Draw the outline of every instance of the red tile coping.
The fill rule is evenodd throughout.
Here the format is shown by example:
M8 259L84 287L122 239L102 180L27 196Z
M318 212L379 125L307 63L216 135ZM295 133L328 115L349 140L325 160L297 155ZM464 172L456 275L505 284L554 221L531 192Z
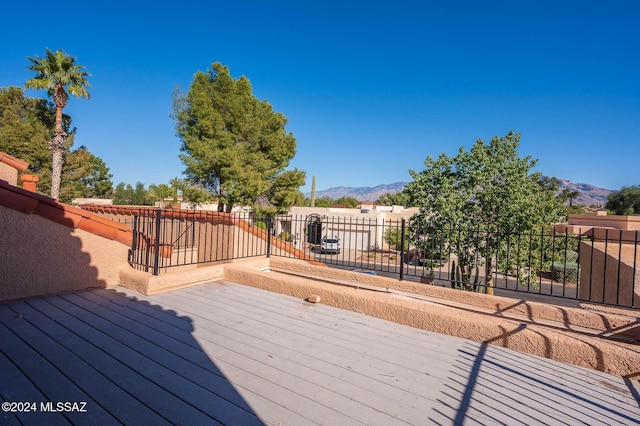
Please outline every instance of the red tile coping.
M294 256L299 259L302 259L308 261L313 261L314 259L310 256L301 250L295 248L289 243L278 238L272 238L271 243L276 247ZM236 225L242 229L266 241L268 236L266 231L257 227L253 226L248 222L246 220L238 219Z
M197 220L214 224L234 225L266 241L267 239L267 232L261 229L251 225L248 221L241 219L232 213L225 213L214 211L193 210L163 209L163 216L168 218ZM158 209L150 207L128 206L116 206L89 204L80 206L82 209L97 213L129 215L155 216ZM271 241L274 246L300 259L310 261L315 260L304 252L295 248L289 243L274 237ZM315 262L314 264L324 265L323 263Z
M8 165L22 172L26 171L29 165L29 163L25 161L21 160L6 153L0 151L0 162Z
M108 239L117 241L130 246L132 242L133 234L130 228L124 225L101 217L88 211L61 203L51 198L10 185L4 181L0 180L0 204L8 208L28 214L35 214L74 229L80 229Z
M182 219L197 220L203 222L209 222L213 224L233 225L237 225L238 220L233 214L214 211L196 210L164 209L162 211L163 217L170 219ZM82 209L90 212L107 214L122 215L153 216L154 218L159 208L140 206L102 205L94 204L86 204L78 206Z

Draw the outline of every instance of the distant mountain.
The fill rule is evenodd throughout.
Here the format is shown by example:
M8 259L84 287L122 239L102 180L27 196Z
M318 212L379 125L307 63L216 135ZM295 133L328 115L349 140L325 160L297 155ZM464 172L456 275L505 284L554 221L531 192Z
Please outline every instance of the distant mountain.
M390 184L384 184L373 187L343 187L345 186L331 188L319 191L316 192L316 198L320 198L326 196L335 199L342 197L353 197L361 201L375 201L382 195L386 193L394 193L402 191L407 184L407 182L398 182ZM309 197L310 193L305 194L305 196Z
M378 185L374 187L335 187L315 192L317 199L326 196L335 199L342 197L353 197L361 201L376 201L382 194L400 192L407 184L407 182L398 182L394 183ZM584 205L589 206L594 205L603 206L607 200L607 196L613 191L606 189L597 187L593 185L584 183L576 183L566 180L561 180L560 190L567 189L578 191L580 195L572 201L574 205ZM307 193L306 196L309 197L311 193Z
M578 191L580 193L578 197L573 200L573 205L582 205L589 206L593 205L602 206L606 204L608 195L613 191L595 186L590 184L582 183L576 183L566 180L561 180L560 190L567 189Z

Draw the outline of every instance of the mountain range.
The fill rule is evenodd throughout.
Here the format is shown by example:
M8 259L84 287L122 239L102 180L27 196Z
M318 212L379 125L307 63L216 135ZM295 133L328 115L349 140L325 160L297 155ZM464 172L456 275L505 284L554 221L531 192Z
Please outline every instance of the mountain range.
M342 197L353 197L361 201L369 201L374 202L382 195L386 193L394 193L402 191L408 182L397 182L395 183L378 185L373 187L351 187L339 186L315 192L318 199L326 196L335 199ZM593 205L598 206L604 206L607 200L607 196L613 191L585 183L574 183L568 180L561 180L560 191L566 189L578 191L579 195L573 200L573 204L589 206ZM309 197L310 193L304 195Z

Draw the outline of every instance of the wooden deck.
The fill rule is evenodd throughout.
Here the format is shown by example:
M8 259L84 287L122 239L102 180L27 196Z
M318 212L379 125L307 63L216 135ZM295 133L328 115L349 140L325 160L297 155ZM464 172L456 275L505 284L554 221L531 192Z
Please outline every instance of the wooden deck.
M36 412L8 413L0 411L0 424L219 424L240 425L263 424L303 425L484 424L640 424L639 383L493 346L429 332L240 285L213 283L148 297L124 289L85 291L0 305L0 399L4 402L36 402ZM42 412L48 402L86 402L86 412Z

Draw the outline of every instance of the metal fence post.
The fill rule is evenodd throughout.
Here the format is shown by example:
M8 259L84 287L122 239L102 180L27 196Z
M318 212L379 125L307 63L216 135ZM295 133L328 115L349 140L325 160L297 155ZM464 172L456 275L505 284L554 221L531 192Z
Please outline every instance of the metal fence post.
M133 235L131 248L129 252L129 257L128 261L132 264L135 259L137 262L138 230L138 215L133 215L132 237Z
M270 214L268 214L266 218L267 232L267 252L266 257L269 258L271 254L271 245L272 225L272 219Z
M405 228L406 222L405 218L401 218L401 241L400 262L400 273L399 280L402 281L404 276L404 258Z
M154 260L153 275L159 275L159 251L160 243L161 221L161 215L162 211L159 207L156 211L156 219L154 249L155 247Z

